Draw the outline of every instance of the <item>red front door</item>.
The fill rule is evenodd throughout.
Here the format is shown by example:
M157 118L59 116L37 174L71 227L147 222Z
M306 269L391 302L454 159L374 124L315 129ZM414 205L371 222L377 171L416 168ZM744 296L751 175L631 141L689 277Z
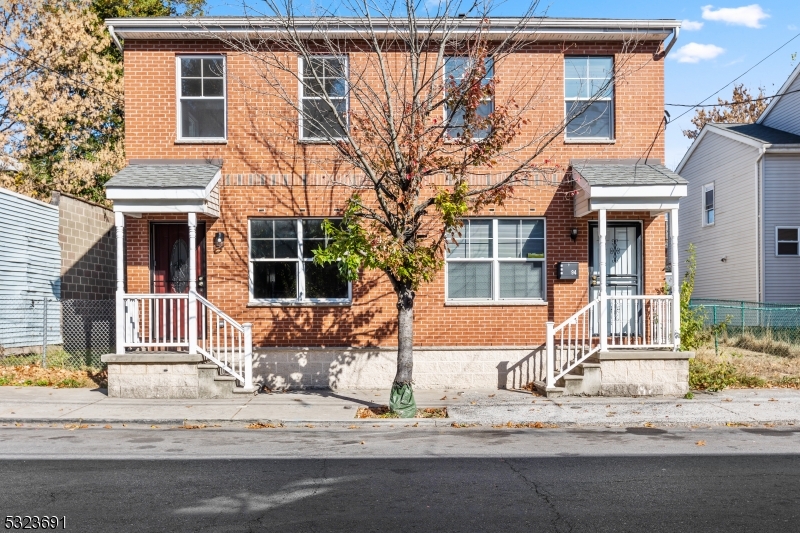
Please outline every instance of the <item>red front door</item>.
M151 270L152 292L158 294L172 294L189 293L189 236L188 225L184 223L153 223L151 227ZM155 337L164 342L184 344L188 342L186 328L187 313L186 300L165 299L155 301L151 311L152 315L150 319L154 325ZM196 243L197 291L201 296L206 295L205 224L199 223L197 227ZM198 319L198 336L201 336L202 325Z

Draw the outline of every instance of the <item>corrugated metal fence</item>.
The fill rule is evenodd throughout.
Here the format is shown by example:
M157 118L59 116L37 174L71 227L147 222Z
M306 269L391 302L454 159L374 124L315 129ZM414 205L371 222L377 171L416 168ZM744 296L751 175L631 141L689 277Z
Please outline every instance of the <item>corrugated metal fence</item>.
M81 368L86 367L99 368L103 365L100 360L101 355L114 352L115 346L115 300L61 300L50 298L27 298L23 299L3 299L0 303L0 365L15 365L36 363L53 367Z
M800 305L775 304L760 302L752 302L733 300L699 299L691 299L690 307L701 310L706 326L727 323L726 330L730 334L748 333L756 337L770 336L773 340L788 342L792 344L800 344Z

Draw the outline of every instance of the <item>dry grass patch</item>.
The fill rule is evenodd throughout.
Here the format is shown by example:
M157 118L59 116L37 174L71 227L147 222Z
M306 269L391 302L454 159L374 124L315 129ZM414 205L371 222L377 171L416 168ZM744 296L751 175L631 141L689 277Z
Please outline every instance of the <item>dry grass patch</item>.
M518 423L510 421L504 424L496 424L491 426L494 428L510 428L514 429L529 428L535 429L552 428L558 428L557 424L552 424L540 422L528 422Z
M61 368L44 368L37 364L15 366L0 367L0 386L39 386L61 388L93 388L98 387L107 388L107 370L79 369L80 370Z
M773 387L800 388L800 356L783 356L760 352L738 347L723 347L717 355L712 347L705 347L697 350L695 359L692 365L692 378L696 380L698 370L727 374L725 386L735 388ZM734 338L733 343L738 341Z
M378 407L360 407L357 411L355 417L360 419L377 418L399 418L399 414L390 410L388 406L382 406ZM418 408L414 418L447 418L447 407L438 407L436 408Z

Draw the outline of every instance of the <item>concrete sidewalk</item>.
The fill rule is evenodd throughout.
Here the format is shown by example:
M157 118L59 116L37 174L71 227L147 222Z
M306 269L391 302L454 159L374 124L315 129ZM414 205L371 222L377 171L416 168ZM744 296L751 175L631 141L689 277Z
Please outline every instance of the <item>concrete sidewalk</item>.
M787 389L728 390L718 393L695 393L695 399L669 398L626 398L576 397L548 399L523 391L491 390L415 390L418 407L448 407L448 419L414 419L421 425L449 426L454 423L486 426L511 423L516 424L536 422L564 427L583 426L639 426L650 424L659 426L754 425L766 424L800 425L800 391ZM394 419L354 419L358 407L386 405L390 394L387 390L329 391L302 391L266 394L219 400L153 400L108 398L104 390L74 389L57 389L38 387L0 387L0 426L18 423L64 424L71 423L181 424L185 422L239 426L256 421L287 424L403 424L411 421Z

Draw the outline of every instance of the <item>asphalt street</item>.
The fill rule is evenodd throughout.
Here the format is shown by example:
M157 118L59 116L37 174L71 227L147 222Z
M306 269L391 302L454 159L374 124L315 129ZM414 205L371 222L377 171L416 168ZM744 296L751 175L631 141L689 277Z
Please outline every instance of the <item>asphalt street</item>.
M183 429L160 427L30 427L0 428L0 518L11 515L64 516L68 531L351 531L450 531L669 532L678 531L763 532L800 530L800 431L794 427L557 429L379 427L354 429L284 428L253 430L215 428Z

